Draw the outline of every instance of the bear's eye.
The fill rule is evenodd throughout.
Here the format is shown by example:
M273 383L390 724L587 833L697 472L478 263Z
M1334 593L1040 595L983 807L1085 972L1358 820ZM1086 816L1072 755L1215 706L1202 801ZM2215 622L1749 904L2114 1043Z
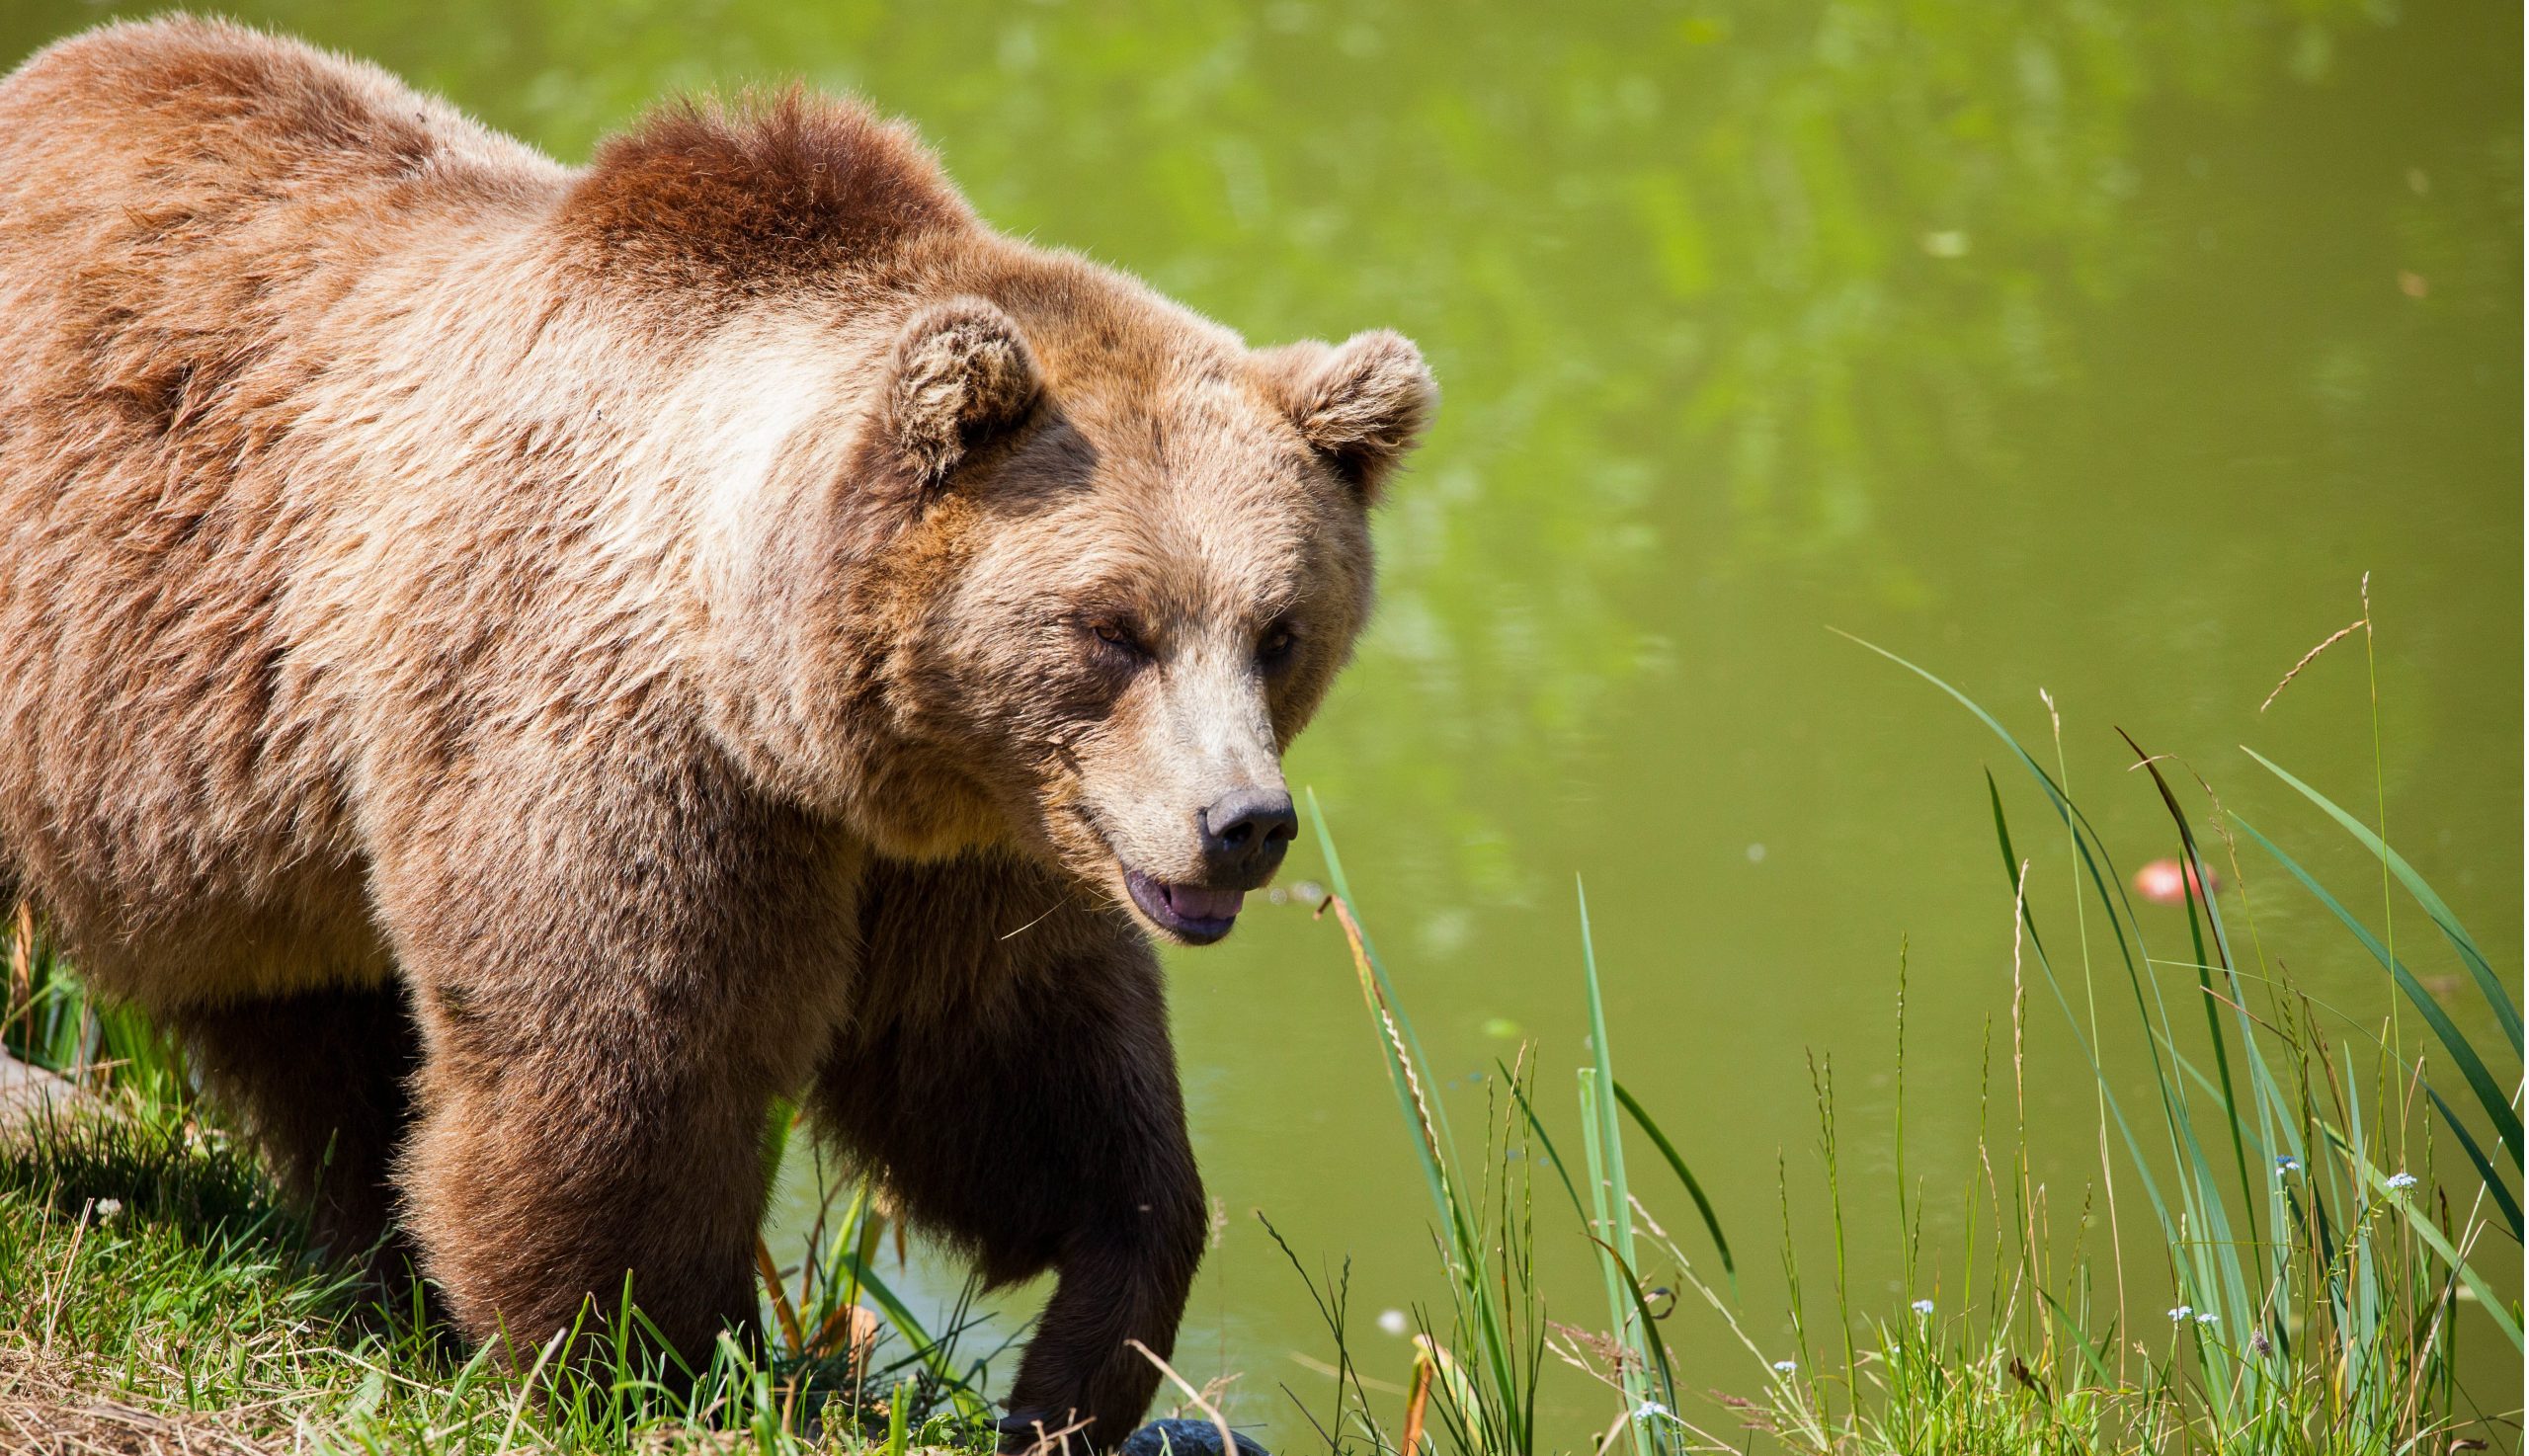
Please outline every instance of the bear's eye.
M1099 616L1089 620L1087 624L1091 632L1101 645L1112 653L1134 660L1146 658L1149 654L1130 622L1115 616Z
M1279 668L1287 663L1296 644L1296 635L1288 625L1278 623L1266 630L1258 645L1258 659L1263 666L1269 670Z

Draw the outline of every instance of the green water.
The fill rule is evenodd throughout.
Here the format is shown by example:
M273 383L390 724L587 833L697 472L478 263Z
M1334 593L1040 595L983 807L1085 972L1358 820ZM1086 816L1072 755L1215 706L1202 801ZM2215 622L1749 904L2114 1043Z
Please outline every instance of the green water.
M2071 778L2125 865L2170 851L2165 820L2112 728L2188 762L2377 919L2377 871L2237 751L2249 742L2352 805L2373 804L2368 676L2349 641L2257 711L2295 658L2375 601L2390 831L2516 981L2521 943L2521 11L2501 4L1643 3L1419 10L1392 4L881 6L767 0L611 6L452 0L424 7L305 2L230 8L381 62L569 159L663 92L799 75L915 119L990 218L1127 268L1261 342L1393 324L1423 343L1447 391L1440 426L1383 521L1384 602L1358 663L1289 766L1319 795L1462 1125L1481 1115L1476 1075L1533 1035L1546 1113L1567 1129L1581 1022L1573 876L1590 885L1619 1069L1696 1164L1741 1246L1750 1335L1783 1356L1777 1152L1814 1294L1829 1266L1807 1054L1833 1060L1845 1127L1856 1305L1900 1308L1888 1173L1897 947L1912 937L1908 1151L1951 1295L1987 1021L2007 1016L2011 915L1980 775L1999 746L1932 690L1827 630L1836 626L1923 661L2042 742L2045 688L2063 710ZM1194 1135L1227 1224L1198 1288L1179 1361L1193 1380L1234 1372L1231 1414L1296 1448L1305 1432L1280 1385L1325 1410L1329 1384L1291 1356L1331 1353L1304 1289L1249 1214L1263 1209L1311 1264L1352 1258L1356 1349L1377 1376L1402 1381L1408 1352L1374 1317L1439 1297L1422 1190L1335 928L1262 904L1225 947L1172 958ZM2031 1012L2030 1138L2068 1215L2093 1169L2093 1095L2052 1011ZM2262 930L2312 989L2366 1023L2388 1011L2378 973L2270 869L2251 868ZM1756 1363L1691 1304L1667 1322L1689 1390L1758 1387ZM1598 1285L1557 1203L1539 1199L1551 1314L1604 1324ZM109 13L59 0L5 0L0 58ZM1610 1402L1557 1372L1545 1410L1560 1443L1593 1440ZM2070 867L2021 795L2033 897L2063 905ZM2505 1361L2480 1326L2462 1329L2502 1407ZM954 1276L918 1258L910 1282L943 1298ZM2168 947L2183 944L2178 911L2146 909ZM2138 1067L2140 1040L2111 1029L2110 1058ZM1645 1175L1672 1228L1691 1214ZM1284 882L1323 876L1310 850Z

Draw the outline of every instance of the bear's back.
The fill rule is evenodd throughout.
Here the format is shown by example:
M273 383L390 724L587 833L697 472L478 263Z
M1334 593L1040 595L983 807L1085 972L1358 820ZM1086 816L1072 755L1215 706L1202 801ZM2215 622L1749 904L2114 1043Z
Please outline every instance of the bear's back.
M524 145L473 122L443 102L414 91L377 67L229 23L178 16L97 28L44 48L0 82L0 195L44 213L95 204L108 190L140 182L189 194L236 193L266 203L427 178L437 184L516 189L558 180L562 169Z
M181 18L101 28L46 48L0 82L0 855L96 953L90 974L118 981L115 946L147 947L155 975L205 977L230 958L221 947L307 943L307 954L339 965L371 960L339 787L293 695L289 641L277 620L310 508L287 497L278 464L321 377L346 356L346 334L321 327L402 238L443 230L453 215L510 215L549 205L568 174L374 69L235 26ZM171 942L152 926L183 917L191 933Z
M230 24L184 18L104 27L50 46L0 82L0 352L15 379L0 381L0 407L19 420L83 421L94 429L155 431L169 440L205 424L210 407L244 424L252 392L278 396L271 368L383 258L414 237L449 231L449 223L527 214L548 207L568 179L564 169L368 66ZM212 435L198 442L223 456L238 443Z

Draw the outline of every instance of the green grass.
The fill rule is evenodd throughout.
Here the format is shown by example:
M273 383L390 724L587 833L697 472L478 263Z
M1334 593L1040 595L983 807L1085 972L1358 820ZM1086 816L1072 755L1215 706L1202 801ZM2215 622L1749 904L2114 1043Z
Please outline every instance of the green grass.
M593 1368L564 1370L532 1351L522 1374L481 1353L467 1359L411 1318L369 1304L344 1274L309 1258L297 1221L274 1203L262 1174L218 1133L157 1115L165 1109L126 1099L118 1118L59 1122L0 1153L0 1354L43 1378L0 1385L0 1414L31 1429L77 1420L78 1397L103 1395L155 1412L197 1413L224 1438L281 1449L357 1452L467 1453L519 1449L660 1453L685 1451L793 1453L990 1447L967 1418L900 1365L873 1370L856 1413L849 1395L797 1360L751 1361L726 1343L690 1393L669 1395L650 1369L632 1369L603 1344Z
M1869 1202L1893 1210L1908 1293L1885 1308L1858 1300L1846 1261L1847 1207L1832 1065L1813 1059L1824 1189L1834 1220L1831 1249L1795 1247L1789 1171L1778 1173L1787 1312L1741 1307L1729 1246L1700 1180L1617 1077L1584 901L1579 962L1591 1038L1579 1083L1578 1164L1555 1157L1528 1053L1504 1073L1481 1163L1460 1161L1401 999L1364 927L1321 816L1334 914L1349 941L1379 1048L1431 1199L1448 1304L1421 1315L1414 1389L1401 1424L1369 1399L1348 1344L1340 1281L1313 1284L1339 1353L1336 1405L1311 1419L1332 1452L1399 1452L1424 1440L1472 1456L1563 1451L1774 1450L1846 1456L2104 1452L2359 1456L2517 1447L2519 1387L2462 1388L2458 1342L2490 1342L2496 1367L2520 1368L2519 1302L2482 1271L2488 1248L2520 1243L2520 1014L2503 979L2453 911L2374 828L2264 757L2248 754L2380 863L2380 932L2201 782L2187 797L2137 744L2135 777L2169 815L2168 849L2219 897L2189 893L2184 951L2157 954L2107 848L2067 786L2058 721L2051 771L1991 713L1931 674L1881 651L1963 706L1999 738L2076 868L2073 885L2036 895L2000 784L1986 780L2013 934L2010 1002L1989 1033L1975 1178L1951 1196L1909 1181L1906 1163L1904 955L1892 1008L1898 1030L1894 1198ZM2051 1200L2025 1127L2031 1001L2060 1015L2097 1096L2095 1180L2075 1209ZM2380 1006L2339 1013L2305 994L2257 918L2276 893L2306 895L2383 971ZM1751 1357L1739 1391L1686 1411L1651 1300L1677 1282L1695 1291ZM2393 946L2399 890L2431 923L2488 1010L2500 1038L2473 1043ZM1572 1208L1559 1236L1587 1241L1602 1289L1546 1291L1537 1284L1529 1163L1505 1154L1542 1148ZM1593 1430L1541 1432L1535 1421L1540 1348L1587 1369L1607 1388L1608 1417ZM1692 1252L1655 1223L1626 1165L1619 1105L1675 1177L1704 1226ZM1932 1252L1921 1241L1926 1199L1955 1196L1964 1247ZM1762 1351L1742 1326L1771 1329L1787 1314L1795 1350ZM1595 1304L1604 1324L1576 1333L1545 1320ZM2102 1065L2103 1046L2133 1044L2140 1031L2141 1065ZM1833 1272L1825 1298L1804 1265L1825 1256ZM2111 1043L2102 1015L2133 1023Z
M672 1380L602 1335L589 1363L553 1362L550 1347L502 1362L488 1349L468 1356L412 1311L383 1309L344 1272L310 1255L303 1229L255 1165L192 1097L180 1057L131 1013L96 1005L33 934L0 935L12 976L5 1044L14 1057L72 1076L91 1099L0 1142L0 1437L98 1423L98 1396L180 1420L210 1448L414 1453L424 1456L524 1449L609 1453L756 1452L763 1456L988 1449L980 1363L959 1357L954 1330L933 1336L883 1282L874 1257L884 1227L863 1184L836 1185L794 1261L780 1267L766 1249L774 1348L758 1360L724 1340L698 1378ZM857 1372L845 1352L857 1306L875 1336ZM773 1142L777 1160L792 1119L781 1108Z

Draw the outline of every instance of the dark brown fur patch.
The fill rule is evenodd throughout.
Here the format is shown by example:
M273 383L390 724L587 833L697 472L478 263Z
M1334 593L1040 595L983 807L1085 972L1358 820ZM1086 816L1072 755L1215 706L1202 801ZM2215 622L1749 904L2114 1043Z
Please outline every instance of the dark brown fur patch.
M852 102L815 97L795 88L768 101L743 99L734 105L691 100L670 104L604 144L565 202L559 220L566 231L586 240L602 268L638 270L668 282L723 284L748 292L788 278L852 267L926 232L971 225L974 216L913 134Z

